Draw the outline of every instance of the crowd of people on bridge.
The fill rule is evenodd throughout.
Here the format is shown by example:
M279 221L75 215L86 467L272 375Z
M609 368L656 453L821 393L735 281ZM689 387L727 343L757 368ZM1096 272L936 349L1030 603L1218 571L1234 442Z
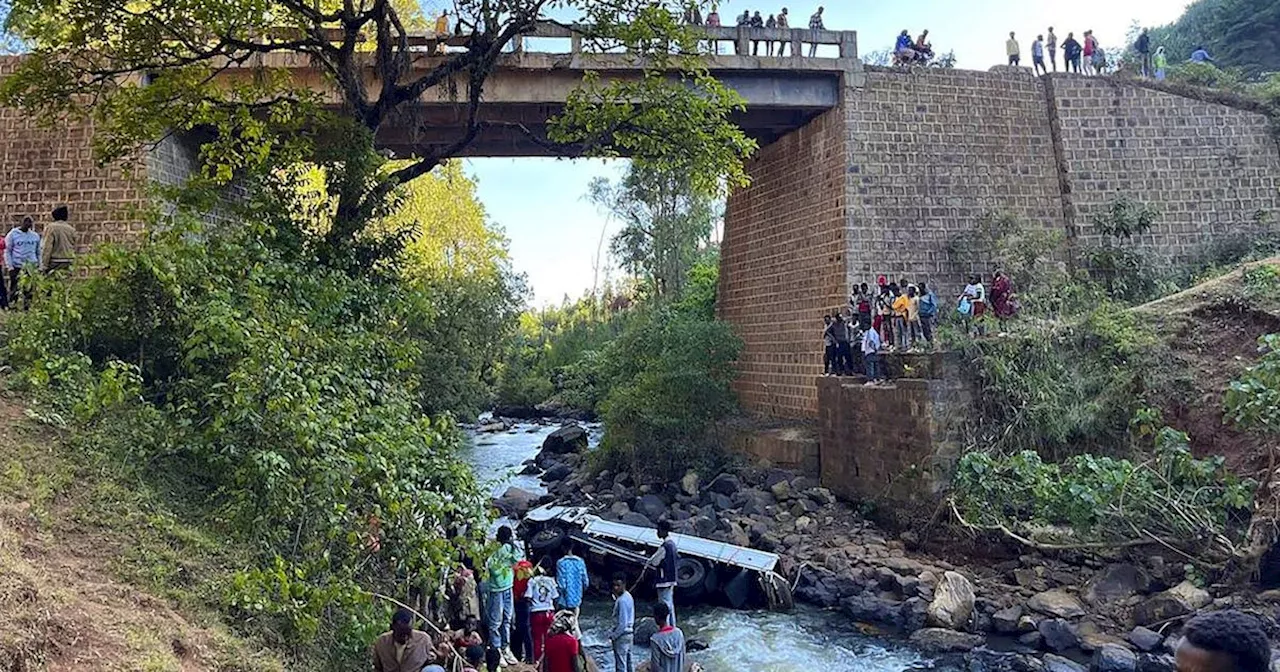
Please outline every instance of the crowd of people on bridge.
M70 211L67 205L57 205L50 214L50 221L40 227L42 231L36 231L36 219L31 215L24 216L0 240L0 250L3 254L4 274L0 276L0 309L16 308L21 300L22 309L28 309L34 292L32 286L37 275L57 275L69 272L73 264L76 252L77 232L69 223Z
M1119 65L1119 59L1110 60L1093 30L1086 30L1078 41L1074 32L1069 32L1060 45L1055 29L1051 25L1046 33L1038 34L1031 44L1032 67L1036 74L1045 74L1058 71L1058 55L1060 46L1063 58L1063 71L1087 75L1100 75ZM1135 69L1141 76L1163 81L1166 77L1169 65L1169 58L1164 46L1153 45L1149 31L1143 28L1132 46L1138 63ZM1016 33L1011 31L1006 42L1006 51L1009 66L1020 66L1022 62L1022 49ZM1212 63L1213 59L1203 46L1197 46L1188 57L1188 62Z
M778 13L765 16L758 10L747 9L735 17L735 26L742 27L769 29L791 29L790 9L783 7ZM704 18L697 3L687 3L681 20L687 25L717 27L724 25L717 5L712 5L708 14ZM789 41L753 40L751 46L751 55L758 56L763 41L766 56L784 56ZM819 6L809 19L808 26L809 30L826 30L824 23L825 7ZM815 57L817 53L818 43L810 43L808 57ZM719 42L713 39L710 44L713 53L719 54Z
M913 283L904 278L897 282L889 282L885 275L880 275L873 291L866 282L854 286L847 305L840 310L823 316L823 375L839 376L861 374L867 378L867 385L881 384L886 378L882 355L890 353L928 352L934 348L940 307L938 296L924 281ZM969 276L963 290L954 299L954 310L966 333L972 336L985 336L988 319L1007 320L1018 313L1017 296L1007 275L998 269L992 276L990 292L979 274Z
M440 603L439 620L446 621L450 629L443 629L403 605L392 616L390 629L373 642L372 655L375 672L479 672L482 668L494 672L504 667L542 672L585 672L594 668L583 647L579 618L590 580L586 564L572 541L554 562L545 557L533 563L509 526L501 526L495 536L496 548L487 556L480 576L471 560L464 558L449 577ZM624 573L614 574L609 587L614 606L608 634L616 672L635 672L632 650L637 610L632 591L652 572L652 585L658 598L650 610L658 629L649 640L648 669L652 672L685 672L685 636L676 624L674 592L678 553L669 522L659 521L656 534L661 542L632 585ZM434 635L414 627L416 621L434 631Z

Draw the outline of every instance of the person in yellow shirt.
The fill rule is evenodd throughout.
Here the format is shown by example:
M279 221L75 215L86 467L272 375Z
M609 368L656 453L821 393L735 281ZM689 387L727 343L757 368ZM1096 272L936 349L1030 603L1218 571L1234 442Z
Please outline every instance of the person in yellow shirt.
M437 39L436 45L434 50L436 54L442 54L446 53L446 47L445 40L450 36L450 25L448 11L447 9L442 11L435 21L434 32Z
M915 285L909 285L907 289L907 330L910 347L914 348L916 343L923 338L923 333L920 309L920 298L919 293Z
M890 288L894 298L892 306L893 310L893 317L894 347L900 350L906 350L909 346L909 337L907 331L907 321L910 302L908 298L897 284L892 284Z
M1020 65L1020 46L1015 36L1015 33L1011 31L1009 35L1009 39L1006 43L1006 49L1008 57L1008 65L1012 66L1016 66Z

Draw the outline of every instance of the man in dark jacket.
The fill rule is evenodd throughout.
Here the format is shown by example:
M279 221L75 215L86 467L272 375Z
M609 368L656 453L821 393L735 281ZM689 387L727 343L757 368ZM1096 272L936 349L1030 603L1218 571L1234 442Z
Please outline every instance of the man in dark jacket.
M676 575L676 569L678 561L678 554L674 540L670 538L671 526L669 522L661 519L657 524L656 532L661 544L646 564L645 570L654 569L657 573L654 584L660 602L667 607L671 624L675 625L674 590L677 584Z
M1067 39L1063 42L1064 60L1065 71L1070 72L1080 73L1080 60L1082 52L1082 46L1074 37L1074 33L1069 33Z
M1135 42L1135 50L1139 55L1141 59L1142 76L1149 77L1152 75L1152 64L1150 44L1150 38L1147 30L1145 28Z

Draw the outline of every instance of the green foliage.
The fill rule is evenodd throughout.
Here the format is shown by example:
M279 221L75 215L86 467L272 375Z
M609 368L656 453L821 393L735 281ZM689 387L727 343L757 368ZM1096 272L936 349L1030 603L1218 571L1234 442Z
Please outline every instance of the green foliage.
M109 247L85 264L103 270L85 281L51 286L52 296L12 323L6 351L21 381L58 416L95 432L99 447L121 465L135 465L150 480L167 481L195 512L249 548L253 557L225 588L224 605L237 620L282 646L306 649L337 669L350 669L386 613L372 605L364 590L396 591L412 577L430 576L483 533L487 505L469 470L454 457L461 436L449 419L424 416L418 367L423 354L411 330L412 288L390 279L353 278L281 251L276 225L205 228L178 217L152 232L135 252Z
M1210 63L1184 62L1186 63L1171 64L1166 75L1168 81L1175 83L1234 91L1242 91L1245 87L1244 75L1241 71L1234 69L1222 69Z
M1058 287L1068 280L1065 262L1065 233L1025 222L1007 214L989 213L980 220L974 230L964 233L949 241L947 249L948 255L954 263L984 273L999 269L1008 276L1019 293L1023 309L1035 313L1055 312L1057 302L1048 300L1056 294ZM979 269L979 263L993 264L993 269Z
M1280 44L1273 28L1280 23L1280 6L1270 0L1198 0L1189 5L1184 13L1175 23L1151 30L1152 46L1165 46L1171 62L1186 60L1197 46L1204 46L1224 66L1242 69L1249 76L1280 70Z
M635 277L643 279L647 287L660 299L679 295L688 272L709 243L715 222L720 216L719 202L696 190L690 175L635 161L630 164L624 177L614 184L602 177L592 180L587 198L620 221L623 226L613 238L611 252L625 270Z
M986 451L969 452L960 459L954 482L956 508L965 520L978 527L1001 530L1034 545L1105 549L1131 544L1168 544L1209 563L1234 555L1241 532L1238 513L1251 510L1256 482L1238 479L1223 468L1223 458L1197 459L1190 452L1188 435L1165 427L1155 434L1149 458L1137 462L1085 453L1073 456L1060 463L1045 462L1037 452L1027 450L1007 455Z
M1238 426L1274 435L1280 434L1280 334L1270 334L1259 338L1260 359L1239 378L1231 382L1225 397L1225 413L1227 418ZM1259 267L1269 269L1268 277L1255 276L1252 280L1246 276L1246 284L1263 283L1272 288L1280 288L1279 276L1273 267Z
M1148 206L1123 197L1113 200L1104 212L1093 218L1094 228L1103 236L1103 242L1087 252L1089 270L1092 276L1102 282L1109 296L1129 302L1141 302L1155 297L1160 291L1159 280L1148 256L1135 249L1134 237L1147 234L1158 219L1159 212Z

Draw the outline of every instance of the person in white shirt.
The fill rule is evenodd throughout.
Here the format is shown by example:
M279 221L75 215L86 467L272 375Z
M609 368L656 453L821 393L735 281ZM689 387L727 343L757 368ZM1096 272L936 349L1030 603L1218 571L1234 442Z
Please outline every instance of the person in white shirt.
M529 581L525 594L530 603L530 626L533 642L533 656L535 661L541 659L548 634L554 620L555 602L559 597L558 585L555 579L546 575L541 561L535 569L535 574Z
M882 342L879 333L873 329L869 329L863 332L861 343L865 374L868 380L866 385L873 385L884 379L884 373L881 363L879 352Z

